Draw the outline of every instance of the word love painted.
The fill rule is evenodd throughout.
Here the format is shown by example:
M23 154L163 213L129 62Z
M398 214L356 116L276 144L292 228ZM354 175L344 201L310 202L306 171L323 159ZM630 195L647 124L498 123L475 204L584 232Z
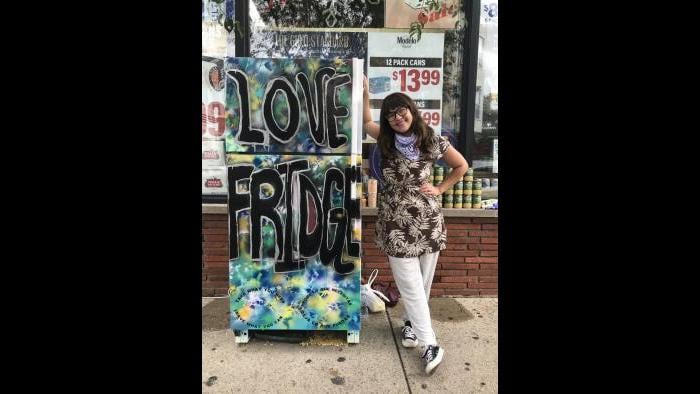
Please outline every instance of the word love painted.
M240 118L239 131L236 137L239 144L270 145L270 136L280 143L286 143L292 140L299 130L301 110L299 97L297 91L287 78L281 77L272 79L267 82L263 100L263 119L266 131L251 127L248 81L248 75L241 70L231 69L226 72L227 76L236 83L237 88L236 92L240 106ZM310 133L315 144L332 148L337 148L347 143L348 139L345 135L339 134L336 122L337 118L343 118L349 116L349 109L344 106L337 106L335 98L336 89L351 82L351 76L347 74L337 74L335 69L328 67L318 69L314 77L314 91L312 95L308 76L302 72L296 74L295 79L303 94L308 114ZM278 94L284 95L289 116L287 125L280 125L275 118L273 112L273 101Z
M330 166L325 172L322 196L318 191L312 180L305 172L310 171L308 158L277 164L275 168L264 168L255 170L255 166L248 164L234 165L228 168L229 191L230 241L230 259L239 258L239 234L249 234L249 254L253 260L259 260L263 254L262 235L262 218L273 224L275 241L275 272L285 272L303 270L307 260L318 255L323 265L333 264L336 273L349 274L356 268L353 262L346 263L342 261L343 250L353 257L360 257L360 243L352 240L352 219L360 219L359 200L350 198L351 184L360 172L356 166L345 167L344 171ZM249 211L249 224L241 223L244 228L239 228L238 215L242 211ZM332 207L333 193L342 193L343 207ZM248 190L241 192L237 186L239 181L249 181ZM284 205L285 216L277 208L282 201ZM264 184L267 193L261 192ZM331 229L335 232L331 238ZM298 214L298 221L293 219Z

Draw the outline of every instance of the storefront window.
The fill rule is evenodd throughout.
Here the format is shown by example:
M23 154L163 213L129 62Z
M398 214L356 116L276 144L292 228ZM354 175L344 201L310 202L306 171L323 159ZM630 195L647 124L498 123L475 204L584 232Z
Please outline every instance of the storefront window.
M477 68L474 134L476 143L473 152L473 161L472 165L477 175L483 178L497 178L498 174L498 0L483 0L481 4L481 11L479 33L478 64Z
M225 203L227 196L224 135L225 129L225 92L224 59L227 54L233 55L235 49L234 42L235 34L233 30L234 10L233 0L202 0L202 159L202 192L203 202Z
M249 0L250 51L249 56L261 58L365 58L365 71L370 83L370 106L376 122L383 97L394 92L402 92L412 97L422 108L423 119L440 135L447 136L456 148L460 148L459 141L464 66L463 62L466 38L466 21L462 0ZM378 178L379 153L374 140L365 136L363 140L363 157L371 168L371 175Z

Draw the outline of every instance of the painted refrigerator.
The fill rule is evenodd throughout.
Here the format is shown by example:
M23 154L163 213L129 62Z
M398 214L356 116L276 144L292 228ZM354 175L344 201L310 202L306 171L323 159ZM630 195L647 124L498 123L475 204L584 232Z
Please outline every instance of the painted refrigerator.
M230 325L238 342L248 342L250 330L334 330L347 331L348 342L358 343L360 330L361 222L359 204L361 181L362 60L228 58L226 62L226 162L228 174Z

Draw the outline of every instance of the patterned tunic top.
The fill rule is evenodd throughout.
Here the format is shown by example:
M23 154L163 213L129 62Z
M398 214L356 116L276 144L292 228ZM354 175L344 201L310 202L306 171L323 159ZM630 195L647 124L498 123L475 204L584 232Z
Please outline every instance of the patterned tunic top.
M383 158L381 164L382 173L384 178L383 188L378 197L378 208L376 228L376 245L389 256L400 257L415 257L446 249L446 229L441 209L437 199L442 196L427 196L418 190L423 183L429 183L434 162L441 158L450 146L449 141L444 137L435 136L434 150L428 154L422 154L417 161L411 161L398 152L395 158Z

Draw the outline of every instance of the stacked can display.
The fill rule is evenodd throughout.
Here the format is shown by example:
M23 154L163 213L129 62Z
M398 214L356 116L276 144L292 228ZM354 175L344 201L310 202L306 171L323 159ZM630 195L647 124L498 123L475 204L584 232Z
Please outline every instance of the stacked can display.
M454 192L452 188L451 188L447 190L446 190L443 195L443 207L446 208L453 208L454 206Z
M472 201L472 208L475 208L480 209L481 207L481 200L482 184L482 180L478 178L473 182Z
M454 203L453 207L456 208L462 208L464 199L463 200L464 185L463 181L459 181L453 186L454 192Z
M463 208L472 208L472 196L473 192L472 188L473 186L473 182L469 181L464 181L464 191L463 204Z
M443 167L437 166L436 165L433 169L432 180L432 184L435 186L439 185L443 180L444 178L444 171ZM443 198L439 198L437 199L438 203L441 207L444 206L443 201L444 196Z
M451 188L447 190L443 193L442 206L444 208L462 208L463 206L464 186L463 182L458 182L459 185L456 184ZM443 167L434 167L442 174L449 170L443 168ZM440 177L440 182L445 178Z
M463 178L463 181L466 182L473 182L473 168L469 168Z
M482 187L497 186L497 180L490 181L487 183L485 178L474 178L473 173L473 169L470 168L460 181L456 182L453 187L447 190L443 193L442 204L442 208L469 208L482 209L481 198L482 192ZM437 186L444 180L446 168L435 166L433 172L433 185Z

